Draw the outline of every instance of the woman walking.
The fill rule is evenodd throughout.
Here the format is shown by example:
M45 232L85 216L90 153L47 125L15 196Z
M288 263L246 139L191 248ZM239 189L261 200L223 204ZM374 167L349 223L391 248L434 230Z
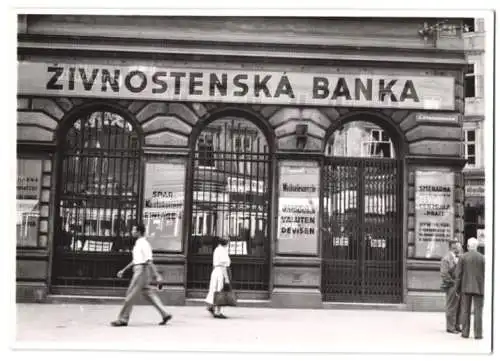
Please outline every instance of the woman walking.
M223 292L224 284L230 282L227 268L230 266L231 262L228 250L228 241L220 238L218 240L218 245L214 251L213 256L213 268L210 279L209 290L205 300L208 305L207 309L212 314L214 318L219 318L223 319L228 317L222 314L222 307L215 305L214 300L215 292Z

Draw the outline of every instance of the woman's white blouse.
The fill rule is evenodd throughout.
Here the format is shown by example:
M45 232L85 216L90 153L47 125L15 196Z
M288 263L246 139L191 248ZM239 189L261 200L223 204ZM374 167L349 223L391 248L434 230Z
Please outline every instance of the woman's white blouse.
M213 266L215 267L219 266L228 267L230 266L231 262L228 252L228 248L220 245L218 245L213 254Z

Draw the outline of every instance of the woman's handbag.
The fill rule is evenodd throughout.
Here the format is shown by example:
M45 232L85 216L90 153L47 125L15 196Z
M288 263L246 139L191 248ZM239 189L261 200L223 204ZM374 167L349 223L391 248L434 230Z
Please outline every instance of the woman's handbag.
M223 289L222 291L218 291L214 293L214 305L217 306L237 306L237 298L235 293L232 288L231 283L231 279L229 269L228 270L229 282L224 284Z

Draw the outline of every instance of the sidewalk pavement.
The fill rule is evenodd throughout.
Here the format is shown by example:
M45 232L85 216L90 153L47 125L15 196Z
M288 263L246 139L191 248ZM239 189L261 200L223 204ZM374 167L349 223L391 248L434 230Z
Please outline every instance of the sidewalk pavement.
M152 306L135 306L128 327L113 328L108 325L117 316L120 306L114 305L40 304L17 304L17 321L16 348L31 348L77 350L87 349L106 350L199 351L311 352L341 352L372 353L376 352L429 353L489 353L491 349L489 323L485 327L483 340L467 339L445 332L445 313L425 313L377 310L333 310L250 308L238 307L224 309L228 319L213 319L203 306L165 307L174 317L166 326L158 326L159 316Z

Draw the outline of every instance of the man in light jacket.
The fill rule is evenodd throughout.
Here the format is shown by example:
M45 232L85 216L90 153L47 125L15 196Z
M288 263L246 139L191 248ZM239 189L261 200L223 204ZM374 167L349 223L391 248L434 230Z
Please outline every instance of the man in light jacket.
M450 243L449 251L445 254L441 260L441 265L440 270L442 283L441 284L441 288L445 291L446 295L445 314L446 312L446 330L447 332L456 334L460 332L459 309L460 303L460 299L456 283L456 269L461 251L461 245L456 239Z
M472 301L474 304L474 335L476 339L483 339L482 319L484 300L485 263L485 257L477 251L478 246L478 242L476 238L470 238L467 243L468 247L468 251L461 257L457 266L457 289L461 294L461 310L462 332L462 338L469 338L470 327L471 311Z

